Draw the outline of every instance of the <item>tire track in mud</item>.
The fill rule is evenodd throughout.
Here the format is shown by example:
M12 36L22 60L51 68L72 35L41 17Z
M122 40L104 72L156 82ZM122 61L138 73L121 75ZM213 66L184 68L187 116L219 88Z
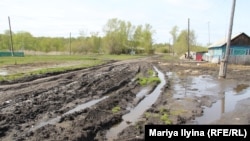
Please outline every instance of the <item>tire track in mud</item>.
M122 122L108 130L106 135L106 139L109 141L114 140L122 140L120 139L116 139L118 138L118 134L130 125L134 125L143 115L143 113L151 107L156 101L161 94L163 89L167 82L166 82L164 74L160 71L154 66L154 68L161 82L154 88L152 92L147 95L148 91L147 89L146 94L146 96L137 103L134 108L130 110L129 113L126 114L122 116L123 120ZM145 90L143 89L142 90L145 94ZM140 92L139 93L140 95Z
M148 63L144 62L132 61L133 62L121 63L115 63L93 68L75 71L48 77L36 79L35 80L11 84L0 85L0 140L66 140L91 139L98 138L100 130L104 130L109 128L120 121L121 121L121 116L126 113L126 106L134 99L139 87L135 81L131 81L139 72L146 73L152 66ZM29 130L40 121L52 119L65 113L80 104L85 103L93 99L97 99L102 97L109 94L109 97L91 107L62 117L59 122L54 125L46 125L34 131ZM119 105L121 109L117 114L112 113L112 108Z

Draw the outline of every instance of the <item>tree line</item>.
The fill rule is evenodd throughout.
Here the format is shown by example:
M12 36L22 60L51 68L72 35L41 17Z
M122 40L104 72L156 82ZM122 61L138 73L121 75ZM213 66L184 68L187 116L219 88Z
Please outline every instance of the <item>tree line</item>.
M13 41L14 51L22 51L26 50L46 52L70 52L73 54L103 53L113 54L144 53L149 54L153 54L155 50L161 48L161 53L171 53L182 54L187 52L188 37L187 29L179 30L178 26L174 26L169 33L171 34L172 38L172 42L167 44L168 43L161 43L155 44L153 41L153 36L155 32L150 24L140 25L133 25L131 22L117 19L118 18L112 18L114 19L109 19L103 27L104 36L100 36L98 32L92 32L87 36L84 32L80 32L78 37L67 38L63 37L35 37L30 33L25 31L21 31L14 33L12 33L13 37ZM0 51L10 51L10 38L9 31L7 30L2 34L0 34ZM195 33L192 29L189 34L189 38L190 48L191 51L203 51L208 49L204 48L196 42L196 37Z
M145 53L149 54L153 53L153 36L154 32L151 25L147 24L143 25L133 25L129 21L125 21L114 18L110 20L103 26L104 36L100 36L98 32L93 32L88 36L81 32L79 37L66 37L34 37L31 33L24 31L20 31L12 34L13 40L14 51L20 51L27 50L47 52L55 51L58 52L68 52L84 54L91 53L107 53L112 54L135 53ZM7 30L2 34L0 34L0 51L10 51L10 38L9 31Z

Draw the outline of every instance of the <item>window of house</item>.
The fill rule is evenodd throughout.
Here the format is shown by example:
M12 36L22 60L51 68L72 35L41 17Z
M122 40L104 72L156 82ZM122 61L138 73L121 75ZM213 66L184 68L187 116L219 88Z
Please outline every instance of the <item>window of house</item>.
M235 49L234 51L234 55L245 55L247 51L248 53L248 50L244 49Z

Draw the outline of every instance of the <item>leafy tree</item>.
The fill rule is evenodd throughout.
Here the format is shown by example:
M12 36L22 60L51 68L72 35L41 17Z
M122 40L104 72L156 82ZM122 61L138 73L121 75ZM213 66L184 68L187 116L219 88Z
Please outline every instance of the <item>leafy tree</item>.
M174 45L175 51L178 54L182 54L186 52L187 52L188 48L188 34L187 30L182 30L178 36L176 41ZM189 34L189 39L190 49L196 45L196 38L195 33L192 29Z
M152 26L148 24L144 26L141 25L137 26L134 25L128 21L125 21L114 18L109 20L104 27L103 30L105 33L104 37L100 37L98 32L91 32L88 37L85 31L81 31L79 37L75 38L71 38L71 49L72 53L85 53L83 54L92 53L98 53L106 51L108 53L112 54L116 54L129 53L130 51L139 47L143 49L147 53L152 53L153 49L152 43L154 42L152 38L153 34ZM29 32L22 31L15 33L13 33L14 51L21 50L29 50L47 52L55 51L59 52L65 52L65 51L69 52L69 38L55 37L36 37L32 36ZM10 37L9 32L7 29L4 34L0 34L0 50L10 50Z
M21 31L19 32L18 32L14 34L13 35L13 42L14 50L32 50L36 49L34 47L34 41L35 39L29 32Z
M171 35L173 40L173 44L175 44L177 39L179 29L178 26L174 26L170 32Z
M4 50L5 51L10 50L10 41L9 34L1 34L0 37L0 50Z
M131 23L119 20L115 18L116 19L110 19L104 27L104 32L106 33L105 40L106 45L108 48L108 52L111 54L119 54L123 53L123 52L128 46L128 40L129 28L128 28Z
M170 44L168 43L155 43L157 44L153 44L153 48L154 48L156 52L163 53L171 53Z
M143 40L142 41L141 43L144 48L145 48L146 53L151 54L155 53L154 52L152 44L153 44L153 37L152 39L153 33L152 26L148 24L146 24L142 32L142 36L141 34Z
M153 51L152 45L153 41L152 37L153 33L152 26L148 24L147 23L144 27L141 25L137 26L137 27L133 25L129 22L121 21L123 20L114 19L110 19L104 27L104 32L106 33L104 41L109 53L114 54L129 53L132 49L136 49L135 50L139 47L144 48L144 50L148 53L152 53Z
M100 53L101 51L101 37L98 36L99 33L97 32L93 32L92 31L91 36L89 39L89 45L91 49L91 52L96 53Z
M142 25L138 25L135 30L133 37L133 44L135 48L139 47L142 41L142 37L141 36L142 32L143 28L142 30L143 26Z

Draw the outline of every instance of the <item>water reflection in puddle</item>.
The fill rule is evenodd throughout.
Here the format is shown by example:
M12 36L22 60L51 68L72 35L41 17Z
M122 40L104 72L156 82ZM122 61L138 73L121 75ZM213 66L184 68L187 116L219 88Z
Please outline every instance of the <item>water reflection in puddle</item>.
M242 100L250 97L250 88L248 88L244 90L239 92L240 93L233 91L235 90L229 90L231 91L224 92L218 95L222 95L222 98L217 101L217 102L212 105L212 107L205 107L204 110L203 116L199 117L198 116L195 120L196 123L201 124L208 124L212 122L221 118L222 114L229 112L234 110L237 103Z
M137 92L136 99L139 99L146 95L148 93L149 89L147 86L146 88L143 88L138 94Z
M119 124L108 131L107 132L106 136L108 140L112 140L116 138L117 138L118 133L120 133L120 132L131 124L133 124L139 119L148 108L150 108L153 103L155 103L155 102L161 93L161 90L166 83L165 77L163 73L159 71L155 66L154 68L158 74L159 79L160 77L161 82L154 90L151 94L147 95L137 106L130 110L130 112L122 117L123 119L123 121ZM146 89L143 89L142 91L138 93L137 98L141 96L141 95L145 95L144 90L146 93ZM130 124L128 124L129 122Z
M72 114L73 113L87 108L105 99L109 97L107 96L105 96L99 99L92 100L86 103L79 105L73 109L63 114L64 115Z
M238 101L245 99L250 97L250 89L248 84L240 84L239 85L237 81L227 79L221 80L218 79L208 75L192 76L182 76L175 73L167 73L168 77L172 79L173 83L173 88L175 92L173 96L174 99L179 99L187 97L192 97L197 96L199 97L207 95L212 95L218 98L218 100L214 103L213 103L211 107L204 107L204 111L202 116L195 119L194 123L201 124L208 124L220 118L223 113L226 113L231 111L235 109L235 105L236 105Z
M173 83L173 88L175 91L175 95L174 93L173 98L179 99L180 98L196 96L210 95L214 95L214 89L219 89L218 86L219 82L214 80L211 76L207 75L195 76L180 76L175 73L167 73L168 76L172 79Z

